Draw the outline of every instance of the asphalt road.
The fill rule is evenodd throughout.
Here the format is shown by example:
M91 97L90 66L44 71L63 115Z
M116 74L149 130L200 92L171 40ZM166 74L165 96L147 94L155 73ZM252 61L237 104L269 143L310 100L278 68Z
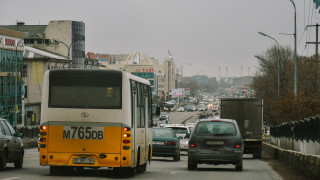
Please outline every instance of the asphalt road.
M51 176L49 173L49 166L39 166L39 158L37 148L26 150L24 161L24 167L21 169L14 169L13 164L8 164L8 169L0 172L0 180L42 180L71 179L91 180L102 179L183 179L187 180L202 179L211 179L209 180L218 179L227 179L248 180L267 180L282 179L279 175L268 166L268 164L261 160L253 159L249 156L244 158L244 170L241 172L236 171L233 165L222 165L218 166L208 165L198 165L198 169L191 171L187 171L187 159L186 152L182 152L181 160L177 162L173 161L172 158L165 158L157 157L152 159L151 164L148 164L146 172L137 174L132 178L113 174L111 170L105 169L99 169L95 170L86 168L82 174L75 173L73 174L63 174L60 176Z
M168 158L154 157L151 162L147 167L147 172L135 174L134 178L126 177L124 173L120 176L107 169L85 169L83 173L63 174L59 176L53 176L49 174L49 166L39 166L39 154L37 148L32 148L25 151L24 165L22 169L15 169L12 163L7 165L8 169L4 171L0 171L0 180L31 180L70 179L82 180L113 179L180 179L189 180L200 179L198 180L207 179L213 180L215 179L223 180L227 179L248 180L277 180L283 179L287 180L296 179L302 179L304 180L309 179L304 175L292 169L279 161L272 159L252 159L252 155L244 155L243 166L243 172L236 171L234 165L220 165L216 166L210 165L198 165L198 169L191 171L187 171L187 153L182 151L181 160L177 162L173 161L172 158ZM171 112L169 116L171 123L192 122L196 121L198 112Z

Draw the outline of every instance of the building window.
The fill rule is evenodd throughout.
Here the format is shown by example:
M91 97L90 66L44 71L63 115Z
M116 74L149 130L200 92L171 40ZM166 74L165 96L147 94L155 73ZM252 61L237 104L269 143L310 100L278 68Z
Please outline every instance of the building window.
M28 98L28 95L27 97L28 93L28 89L27 86L24 86L25 89L24 98Z
M22 73L22 77L27 77L28 70L28 66L27 65L23 65Z

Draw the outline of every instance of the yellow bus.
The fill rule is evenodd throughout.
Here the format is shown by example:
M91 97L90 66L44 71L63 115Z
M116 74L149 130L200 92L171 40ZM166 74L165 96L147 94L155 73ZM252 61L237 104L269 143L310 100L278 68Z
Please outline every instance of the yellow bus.
M86 167L92 168L107 167L112 170L133 176L135 171L142 172L146 170L146 166L152 155L152 103L150 83L146 80L123 71L111 70L73 69L57 69L45 72L43 84L41 105L40 141L39 148L40 165L46 166L50 166L50 173L54 174L67 171L82 170Z

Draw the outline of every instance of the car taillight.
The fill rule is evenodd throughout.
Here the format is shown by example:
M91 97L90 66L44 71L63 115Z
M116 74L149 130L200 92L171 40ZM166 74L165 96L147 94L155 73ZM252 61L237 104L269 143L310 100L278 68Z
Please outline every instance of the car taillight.
M167 141L167 145L172 146L176 145L176 142L174 141Z
M235 144L235 148L241 148L242 144L242 142L236 142Z
M191 143L188 145L191 147L196 147L196 145Z

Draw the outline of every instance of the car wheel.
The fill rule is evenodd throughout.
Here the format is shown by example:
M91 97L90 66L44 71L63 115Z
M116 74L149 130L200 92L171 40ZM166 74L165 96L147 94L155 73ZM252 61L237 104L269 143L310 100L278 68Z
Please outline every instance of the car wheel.
M193 170L197 168L197 163L192 161L188 160L188 170Z
M23 157L24 157L23 153L22 153L19 159L15 161L14 162L14 167L17 169L21 169L23 166Z
M243 165L242 160L240 161L235 165L235 169L238 171L242 171L243 169Z
M0 170L5 170L6 169L7 157L6 152L5 150L3 154L1 158L0 156Z
M179 161L180 157L180 150L178 150L174 156L173 159L173 161Z

